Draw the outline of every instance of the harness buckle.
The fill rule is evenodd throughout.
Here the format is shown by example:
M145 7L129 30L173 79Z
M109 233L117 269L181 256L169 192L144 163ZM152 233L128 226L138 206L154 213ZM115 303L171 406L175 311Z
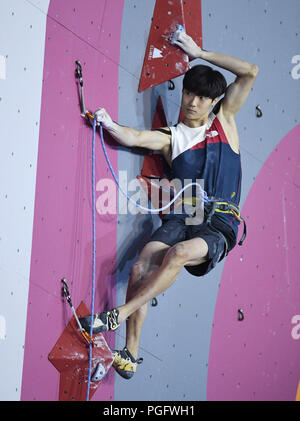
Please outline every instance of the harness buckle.
M225 212L228 211L229 211L230 208L228 203L220 202L216 202L216 209L218 209Z

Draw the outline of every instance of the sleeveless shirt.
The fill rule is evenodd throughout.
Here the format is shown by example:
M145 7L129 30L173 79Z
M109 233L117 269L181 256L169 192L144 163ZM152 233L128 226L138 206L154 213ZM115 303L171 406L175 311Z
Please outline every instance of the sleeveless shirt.
M232 202L239 206L242 174L240 153L234 152L229 143L219 120L214 113L210 113L207 121L205 125L195 128L188 127L183 122L171 127L172 162L171 167L172 178L179 178L184 187L184 180L190 179L194 182L198 179L204 180L204 189L208 196L212 196L216 198ZM239 221L231 214L227 214L218 212L214 215L234 231L235 236L237 237ZM166 220L183 215L165 215Z

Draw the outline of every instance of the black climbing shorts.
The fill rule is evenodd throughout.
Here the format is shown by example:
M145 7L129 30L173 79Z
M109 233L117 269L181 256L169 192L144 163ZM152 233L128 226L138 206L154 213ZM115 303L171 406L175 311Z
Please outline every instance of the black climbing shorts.
M221 221L217 216L213 215L210 226L205 222L198 225L186 225L184 219L178 218L163 220L162 225L152 235L150 241L159 241L170 246L174 246L177 243L199 237L205 240L208 246L208 260L201 264L194 266L185 266L185 269L194 276L203 276L210 272L215 267L217 263L221 261L236 244L236 237L234 231L226 224Z

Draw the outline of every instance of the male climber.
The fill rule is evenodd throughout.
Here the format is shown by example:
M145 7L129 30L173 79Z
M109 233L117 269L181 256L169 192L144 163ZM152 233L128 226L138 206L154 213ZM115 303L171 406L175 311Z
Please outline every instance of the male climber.
M186 224L186 214L166 214L163 219L162 226L155 231L131 269L127 292L126 303L114 309L97 314L92 321L91 316L80 319L83 326L88 332L93 322L93 333L116 329L123 321L127 320L126 345L123 350L114 351L114 367L121 376L128 379L134 375L137 366L141 361L138 357L138 350L142 326L146 317L148 301L160 294L172 285L183 267L194 276L204 276L236 246L239 221L237 216L241 189L241 163L239 151L239 139L235 119L235 115L247 98L258 73L258 66L233 57L203 50L185 32L178 32L174 43L178 46L191 58L199 58L211 64L227 70L236 75L235 81L227 87L226 80L222 74L206 65L197 65L188 70L183 80L182 100L181 104L184 120L176 126L155 131L145 130L140 131L114 123L103 107L96 112L97 120L122 145L128 147L140 147L160 151L171 165L173 177L180 179L204 179L204 189L211 200L218 199L222 207L205 205L204 222L196 225Z

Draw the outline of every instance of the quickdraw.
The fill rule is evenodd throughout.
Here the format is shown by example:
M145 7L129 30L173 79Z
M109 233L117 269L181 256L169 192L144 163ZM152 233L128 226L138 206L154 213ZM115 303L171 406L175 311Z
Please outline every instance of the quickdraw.
M87 333L83 327L82 327L71 300L66 278L62 278L64 279L61 279L62 285L62 293L63 295L66 299L71 308L80 331L84 339L88 345L92 344L93 347L94 345L94 341L92 337L90 336L88 332Z
M94 116L91 112L86 109L85 105L84 96L83 83L82 68L81 64L79 60L76 60L76 64L75 75L77 79L79 79L80 90L80 94L79 96L80 102L81 116L84 118L89 118L92 120L94 120Z

